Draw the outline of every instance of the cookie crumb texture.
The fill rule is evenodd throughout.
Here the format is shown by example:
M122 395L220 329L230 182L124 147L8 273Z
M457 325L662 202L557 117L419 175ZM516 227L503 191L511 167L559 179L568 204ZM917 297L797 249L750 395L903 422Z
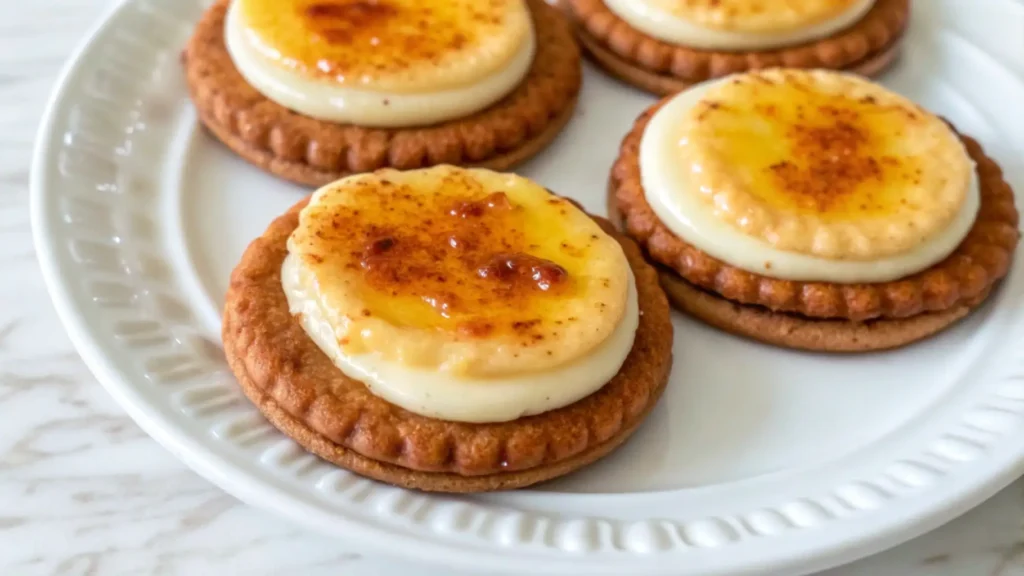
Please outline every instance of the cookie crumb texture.
M643 34L613 13L602 0L563 0L585 39L642 71L689 83L694 83L739 72L772 67L846 69L886 52L899 41L907 25L910 13L910 0L878 0L868 13L856 24L828 38L790 47L763 51L734 52L703 50L667 43Z
M684 281L739 304L761 306L771 311L795 314L811 319L842 319L860 322L878 318L896 319L976 305L1008 271L1020 237L1013 191L1003 177L1002 171L974 139L960 135L969 156L975 161L981 196L981 204L976 221L965 239L949 257L928 269L896 281L866 284L844 284L782 280L742 270L712 257L684 241L670 231L657 217L646 200L640 177L639 148L643 131L653 115L667 100L663 100L641 115L621 145L620 154L613 167L609 188L616 211L621 213L626 232L640 244L655 261L675 271Z
M463 119L423 127L404 129L374 129L322 121L292 111L266 98L246 82L236 68L225 46L224 23L229 0L220 0L204 14L187 45L183 58L187 84L202 123L238 155L278 176L307 186L320 186L351 174L371 171L380 168L415 169L444 163L506 169L532 156L552 140L571 115L582 80L580 55L569 23L559 11L540 0L528 0L537 38L537 53L526 79L510 94L491 107Z
M303 201L271 224L267 231L250 245L232 276L224 313L223 338L227 359L246 394L279 429L319 456L358 473L398 485L425 490L460 492L516 488L563 475L605 455L628 437L654 405L666 384L671 364L672 329L667 298L658 283L657 271L645 262L638 247L599 218L601 225L621 243L636 278L641 315L634 345L620 372L597 392L567 407L505 423L477 424L445 421L412 414L371 394L365 385L342 374L310 339L290 313L281 285L280 267L287 254L286 240L296 226Z

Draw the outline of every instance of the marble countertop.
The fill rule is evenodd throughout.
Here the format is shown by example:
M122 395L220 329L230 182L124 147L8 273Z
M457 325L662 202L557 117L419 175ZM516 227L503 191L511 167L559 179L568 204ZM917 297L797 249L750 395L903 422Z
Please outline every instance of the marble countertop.
M0 437L0 575L237 574L450 574L364 553L342 541L319 536L235 500L196 475L146 436L102 389L78 357L62 329L46 293L31 243L28 209L28 173L34 133L49 92L61 66L89 27L100 17L111 0L5 0L0 3L0 268ZM937 531L885 553L826 573L830 576L889 575L1024 575L1024 481L1018 481L982 506Z

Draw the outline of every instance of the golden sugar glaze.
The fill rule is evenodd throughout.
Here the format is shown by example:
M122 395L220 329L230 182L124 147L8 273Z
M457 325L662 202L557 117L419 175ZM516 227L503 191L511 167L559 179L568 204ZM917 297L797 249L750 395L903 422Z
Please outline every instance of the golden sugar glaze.
M522 0L447 0L443 2L416 0L236 0L251 41L269 59L296 70L309 77L344 85L368 84L379 89L415 92L428 83L431 89L459 86L498 70L514 56L532 32L528 10Z
M365 307L359 314L378 318L394 326L455 332L462 338L486 338L510 336L523 345L558 337L560 325L577 322L580 318L559 316L567 301L608 288L613 279L593 275L588 262L597 250L607 250L611 242L585 215L567 201L543 192L523 192L524 185L513 180L507 190L497 189L493 182L483 183L472 172L444 167L430 171L423 182L399 181L384 175L351 180L341 189L324 191L316 204L309 206L292 245L316 268L320 284L344 284ZM609 304L599 298L592 304L598 313ZM333 194L345 195L349 200L334 201ZM583 231L575 227L578 222L587 224ZM619 301L609 311L621 307Z
M695 187L716 205L718 216L751 235L761 237L778 248L836 258L868 259L909 250L943 230L956 217L969 189L972 165L957 137L943 121L900 96L852 76L833 73L786 70L770 70L734 77L711 89L691 111L680 135L680 158L691 165Z

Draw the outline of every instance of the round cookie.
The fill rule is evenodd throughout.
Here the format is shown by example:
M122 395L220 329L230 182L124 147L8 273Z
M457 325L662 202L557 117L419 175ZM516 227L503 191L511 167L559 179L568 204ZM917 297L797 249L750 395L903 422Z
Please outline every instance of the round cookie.
M304 116L271 101L247 83L235 67L224 43L224 22L229 0L219 0L202 16L182 56L189 91L201 122L220 140L242 158L282 178L307 186L320 186L354 173L365 172L380 168L413 169L444 163L504 170L524 161L543 150L559 133L572 116L582 80L579 50L568 21L559 11L540 0L528 0L537 37L537 53L526 79L511 93L493 106L462 119L427 126L404 129L379 129L327 122Z
M858 23L827 38L791 47L763 51L727 52L697 49L663 42L634 29L610 10L602 0L561 0L560 4L575 22L581 44L597 63L620 80L657 95L673 94L697 83L738 72L772 67L817 68L848 71L867 76L877 75L896 59L910 13L909 0L879 0Z
M922 340L938 333L963 318L989 296L989 289L972 300L940 312L925 313L907 318L887 319L859 322L842 319L818 319L777 312L758 306L744 305L726 299L699 288L682 279L671 269L659 266L658 273L660 282L671 304L676 308L705 323L730 333L772 345L794 349L823 352L842 353L876 351L897 348ZM622 228L623 222L615 197L609 188L607 207L610 221L617 227Z
M1013 191L1003 178L1002 171L974 139L960 135L967 151L976 164L981 197L980 211L971 232L951 256L928 269L898 281L873 284L846 285L778 280L735 268L687 244L660 222L646 201L640 179L638 151L641 134L660 103L643 113L624 139L608 185L607 211L612 222L640 243L648 257L658 265L661 283L670 301L677 308L712 326L769 344L798 349L829 352L861 352L896 348L927 338L954 324L982 304L1008 271L1020 236Z
M975 299L940 312L925 313L903 319L883 319L864 322L855 322L841 319L831 320L811 319L789 314L773 312L765 308L741 305L696 288L669 270L659 271L662 285L673 305L682 311L714 327L768 344L795 349L826 352L864 352L898 348L934 335L963 318L976 306L988 296L987 292Z
M656 95L671 95L686 89L700 82L680 79L670 75L651 72L627 61L604 47L585 32L580 32L578 36L581 44L588 54L605 70L613 76L626 83ZM901 49L897 43L892 46L880 52L870 55L863 60L843 69L846 71L868 77L872 77L879 74L895 61Z
M621 213L625 230L654 261L667 267L695 287L717 294L728 300L814 319L846 318L855 321L912 317L924 313L946 311L973 302L1006 275L1019 239L1017 211L1012 190L1004 179L1000 168L972 138L960 136L967 151L976 164L981 204L975 223L965 239L947 258L927 269L902 279L889 282L844 285L825 282L806 282L777 279L734 267L699 250L674 234L659 220L646 200L641 180L638 154L640 141L646 125L664 101L653 106L641 115L623 141L618 158L613 166L609 189L616 213Z
M504 423L478 424L437 420L410 413L371 394L361 382L346 377L310 339L290 313L280 280L280 267L287 253L286 240L296 226L304 200L273 222L263 236L252 242L234 271L226 300L222 335L227 359L246 394L276 427L318 456L362 475L404 487L430 491L469 492L517 488L564 475L602 457L627 439L656 403L666 384L671 364L672 329L667 299L658 282L657 271L645 262L639 248L602 219L596 220L621 243L636 279L641 312L634 347L617 375L596 393L566 407Z

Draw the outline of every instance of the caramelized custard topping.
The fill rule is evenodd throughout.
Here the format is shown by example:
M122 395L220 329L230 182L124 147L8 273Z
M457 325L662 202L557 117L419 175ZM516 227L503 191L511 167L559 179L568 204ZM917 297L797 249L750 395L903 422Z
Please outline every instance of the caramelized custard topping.
M355 193L363 196L356 205L332 205L330 218L320 220L308 230L316 237L315 244L331 251L321 256L359 274L362 298L369 303L369 312L399 326L457 328L459 322L485 316L496 330L523 330L519 321L524 310L558 305L558 297L572 294L573 279L563 266L547 258L559 258L560 254L545 253L527 231L541 226L522 206L513 205L502 191L487 195L481 185L463 173L448 174L436 194L424 194L407 186L384 179L355 184ZM528 336L543 337L541 322L531 326ZM311 251L307 255L315 260L319 252ZM577 247L584 254L589 244ZM473 200L452 200L468 196Z
M533 289L544 291L553 291L564 285L568 275L565 269L552 261L522 253L500 253L494 255L484 264L477 268L477 274L480 278L492 280L496 284L509 291L519 291Z
M725 31L758 33L781 32L817 24L842 14L862 0L644 0L666 12L705 28Z
M716 216L780 249L838 259L869 259L906 252L944 230L957 215L969 189L972 165L956 135L938 118L905 99L865 80L837 73L771 70L732 77L709 90L689 114L687 123L680 129L679 155L690 168L695 187L716 209Z
M498 70L513 57L532 32L529 14L523 0L448 0L441 2L414 0L234 0L240 3L241 14L251 41L266 58L311 77L339 84L372 85L375 89L415 92L429 84L432 89L461 86Z
M409 363L449 362L436 350L454 342L479 348L461 356L487 355L488 361L465 361L483 373L498 355L511 364L518 357L539 357L542 364L565 362L599 344L620 319L625 302L627 272L620 247L580 210L524 179L511 175L444 167L409 172L385 171L349 178L319 191L304 212L289 245L318 284L324 305L347 317L342 343L355 351L377 349L377 343L396 341L400 332L419 339L415 353L404 354Z

